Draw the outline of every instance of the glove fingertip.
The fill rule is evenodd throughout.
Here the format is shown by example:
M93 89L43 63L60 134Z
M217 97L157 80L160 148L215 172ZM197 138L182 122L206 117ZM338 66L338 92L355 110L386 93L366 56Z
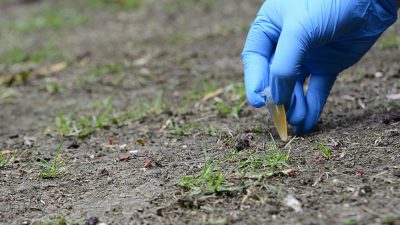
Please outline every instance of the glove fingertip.
M264 106L265 106L266 102L266 101L265 97L263 97L257 94L253 93L247 93L247 98L250 105L256 108L260 108Z

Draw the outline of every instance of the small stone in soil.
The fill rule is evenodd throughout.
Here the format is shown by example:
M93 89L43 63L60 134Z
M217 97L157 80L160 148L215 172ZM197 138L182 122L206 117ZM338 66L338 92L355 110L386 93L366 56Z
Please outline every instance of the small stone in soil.
M128 154L134 155L132 156L137 156L139 154L139 150L132 150L128 152L130 153Z
M383 120L383 123L387 125L388 125L394 122L399 122L400 120L400 111L394 111L390 112L388 115L387 114Z
M33 147L34 143L35 145L36 139L35 137L25 137L23 138L24 140L23 144L26 146L31 147Z
M9 138L10 139L14 139L19 137L19 134L12 134L14 135L10 135Z
M145 163L144 168L147 168L145 169L150 168L152 167L153 160L149 160L149 161Z
M241 151L245 149L246 148L250 147L250 138L247 136L243 136L245 137L241 137L238 141L237 139L236 145L236 149L237 151Z
M397 177L400 177L400 168L397 169L393 171L393 175Z
M87 221L86 219L85 225L97 225L99 223L99 219L96 217L93 217L89 218Z
M69 145L67 149L76 149L80 147L80 145L75 141L73 142Z
M124 153L120 155L119 156L119 161L125 161L126 162L130 160L130 155L125 153Z

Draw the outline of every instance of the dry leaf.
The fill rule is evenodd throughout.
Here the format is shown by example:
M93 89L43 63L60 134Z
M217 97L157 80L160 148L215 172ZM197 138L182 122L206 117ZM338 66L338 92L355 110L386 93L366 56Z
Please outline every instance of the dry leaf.
M216 91L206 94L202 99L202 101L206 101L210 99L218 96L224 92L224 89L222 88L217 89Z
M296 174L300 171L297 169L289 168L291 169L286 169L281 171L281 173L282 173L288 176L293 176L298 175Z
M2 150L1 153L3 155L9 155L13 153L13 151L9 150Z
M67 65L67 63L65 62L61 62L48 66L49 67L44 67L40 68L37 72L38 75L47 76L61 71L65 69Z

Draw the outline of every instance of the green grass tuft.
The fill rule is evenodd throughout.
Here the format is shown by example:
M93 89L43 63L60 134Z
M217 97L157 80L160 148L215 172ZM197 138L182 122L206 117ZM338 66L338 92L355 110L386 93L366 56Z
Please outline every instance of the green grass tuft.
M61 143L57 149L53 160L49 162L40 163L40 162L34 164L34 165L39 166L43 168L42 172L40 174L41 177L47 179L51 179L59 177L64 175L64 173L60 171L59 154L61 150L63 143Z

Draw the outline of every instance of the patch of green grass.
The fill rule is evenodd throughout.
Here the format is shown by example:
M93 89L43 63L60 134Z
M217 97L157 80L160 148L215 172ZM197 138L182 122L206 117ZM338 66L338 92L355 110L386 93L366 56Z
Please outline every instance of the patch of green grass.
M92 0L88 2L91 7L114 7L119 9L128 10L133 10L137 9L143 4L143 0Z
M61 143L57 149L53 160L48 162L43 162L45 163L40 162L33 164L43 168L42 172L40 174L41 177L47 179L51 179L59 177L65 175L63 174L65 173L60 171L59 154L61 150L63 143Z
M28 63L39 64L43 62L44 60L49 58L54 59L60 59L64 57L63 53L57 49L55 45L53 43L48 47L42 48L38 50L29 50L29 51L24 49L20 46L16 45L2 54L2 63L9 66L10 65L19 64L27 62Z
M397 35L392 35L390 36L385 38L381 40L381 44L380 46L382 50L391 49L395 49L399 47L398 38L397 40Z
M50 80L45 82L45 89L48 93L53 94L62 92L64 89L62 83L61 83L54 81L50 81Z
M101 66L94 68L90 70L85 74L81 77L80 82L82 84L91 84L97 80L97 77L110 74L115 74L120 72L123 71L124 67L120 65L115 64L111 64L109 65ZM117 80L114 80L117 78L113 78L112 83L118 84L118 83L122 82L122 78L118 77L119 78L121 79Z
M48 29L59 29L68 26L75 26L80 25L87 21L87 18L85 17L75 9L66 7L51 7L49 6L38 12L26 18L17 20L13 23L8 25L8 28L12 30L21 32L25 33L29 33L34 31Z
M325 158L329 160L332 157L331 150L326 147L326 146L319 142L317 142L317 146L321 153Z
M218 113L220 116L225 117L230 117L230 116L234 118L239 119L241 110L246 103L246 101L244 100L236 102L234 105L231 105L226 102L222 100L218 100L213 106L213 110L214 108Z
M16 156L16 152L15 151L11 154L4 154L0 152L0 168L2 167L6 167L10 166L13 161L14 160Z
M399 216L389 215L385 215L382 220L384 220L381 222L385 225L396 225L397 222L400 221L400 217Z
M200 175L196 177L197 176L185 176L180 179L179 184L180 185L188 190L190 194L194 195L199 194L209 194L227 192L241 191L249 185L245 185L247 184L238 185L227 182L221 170L217 168L218 162L214 162L208 161L205 165Z
M251 176L268 175L278 172L285 168L290 167L287 163L289 157L283 150L278 148L274 140L271 135L271 140L272 140L270 145L267 149L260 152L250 152L246 151L242 152L233 152L231 159L239 161L238 169Z
M46 129L46 133L53 136L58 135L66 137L70 137L85 138L94 133L99 129L109 129L112 125L121 126L128 122L136 121L148 117L157 116L165 111L165 106L162 101L162 92L159 92L154 99L146 101L141 100L137 107L134 107L123 112L116 111L113 106L113 100L111 96L99 101L93 101L88 110L88 112L84 112L78 113L78 112L66 114L60 113L56 116L55 122L52 126Z
M343 224L348 225L356 225L359 223L354 219L349 219Z
M170 123L168 127L170 131L171 134L175 136L187 136L191 134L193 129L196 125L192 123L190 124L178 125L180 124L174 123Z
M192 86L191 91L185 94L184 99L185 102L190 102L199 100L206 95L213 92L217 89L217 82L214 80L210 80L206 81L202 80L196 80Z
M215 110L216 110L221 117L232 117L238 119L239 119L240 115L240 112L247 102L245 94L244 85L241 83L233 83L230 87L228 91L224 93L224 96L228 98L225 100L217 98L215 104L211 107Z
M250 30L251 24L250 24L247 22L243 22L241 28L242 32L248 32Z
M83 224L76 221L67 219L65 216L61 216L55 219L44 221L39 222L39 225L74 225Z
M203 132L207 135L215 137L216 136L218 136L218 132L217 128L213 127L215 126L210 125L208 126L204 128L203 127Z

